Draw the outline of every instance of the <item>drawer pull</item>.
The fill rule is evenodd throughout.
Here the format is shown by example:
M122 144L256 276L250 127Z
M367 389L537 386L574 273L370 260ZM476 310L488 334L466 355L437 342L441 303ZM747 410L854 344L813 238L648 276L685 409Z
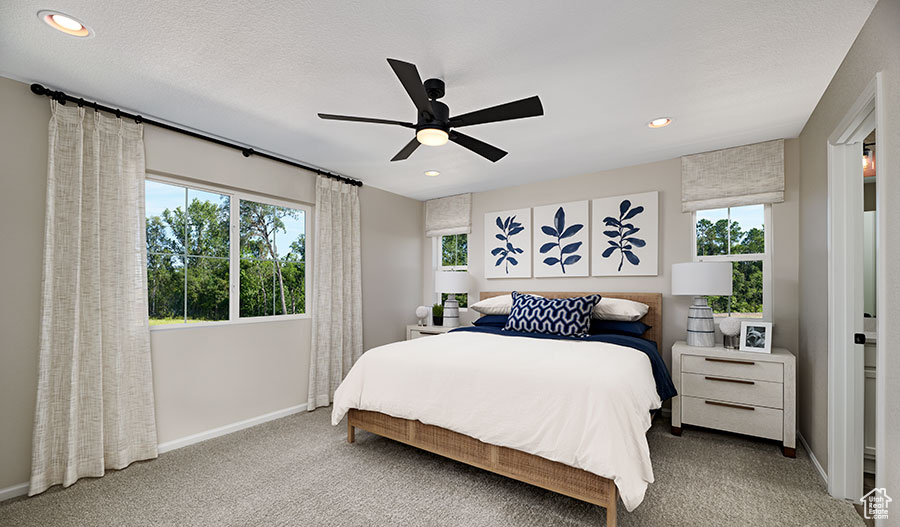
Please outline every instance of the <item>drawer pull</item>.
M439 335L442 333L435 332L431 332L419 331L417 332L421 335Z
M756 365L755 361L736 360L732 359L728 359L712 358L706 357L705 360L712 362L719 362L735 364L750 365Z
M721 402L705 400L705 403L711 405L720 406L739 409L754 411L756 409L751 406L746 406Z
M708 380L724 382L738 383L739 384L755 385L755 381L736 379L723 378L717 377L705 376L705 379Z

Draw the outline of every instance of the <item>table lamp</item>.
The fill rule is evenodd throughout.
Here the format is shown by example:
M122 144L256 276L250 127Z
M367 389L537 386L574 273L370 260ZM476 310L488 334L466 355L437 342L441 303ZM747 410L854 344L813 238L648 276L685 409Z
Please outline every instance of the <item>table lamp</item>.
M690 262L672 264L672 295L689 295L694 297L692 305L689 310L687 325L687 344L691 346L706 347L713 347L715 343L715 327L712 309L708 305L706 296L732 296L732 264L728 262Z
M455 295L468 292L469 280L468 273L463 271L437 271L435 275L435 292L440 293L447 293L448 297L444 303L443 324L444 327L459 327L459 305Z

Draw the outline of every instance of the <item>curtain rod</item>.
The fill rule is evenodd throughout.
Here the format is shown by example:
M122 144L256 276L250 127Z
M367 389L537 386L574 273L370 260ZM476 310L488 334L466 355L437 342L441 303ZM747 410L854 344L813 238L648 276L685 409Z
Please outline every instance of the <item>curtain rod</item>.
M95 110L114 114L119 118L127 118L132 119L137 123L142 123L151 125L241 151L244 157L257 156L306 170L356 186L363 186L362 181L333 173L308 165L280 157L219 138L202 134L194 131L126 112L120 109L106 106L94 101L90 101L72 96L60 91L55 91L34 82L30 88L34 94L51 98L63 105L68 101L76 104L80 107L87 106Z

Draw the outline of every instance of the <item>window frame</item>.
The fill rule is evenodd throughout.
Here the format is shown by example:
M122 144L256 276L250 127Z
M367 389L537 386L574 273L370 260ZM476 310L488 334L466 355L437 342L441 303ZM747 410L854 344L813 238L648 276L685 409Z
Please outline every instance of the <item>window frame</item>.
M201 191L209 192L229 196L229 255L227 259L229 263L229 318L226 320L149 326L151 331L164 331L191 328L198 328L251 323L310 319L309 307L312 303L311 275L309 263L313 249L313 245L310 234L311 230L312 207L304 203L206 183L146 171L145 180ZM298 314L271 315L255 317L240 317L240 202L242 200L289 208L304 211L304 220L306 243L306 250L303 261L304 267L304 287L306 299L304 307L304 313Z
M763 271L763 308L761 321L772 322L774 318L773 303L773 281L772 272L773 250L773 213L772 204L763 204L764 210L764 240L765 252L761 253L699 256L697 252L697 211L692 211L692 224L691 249L694 262L725 262L762 261ZM728 219L730 224L730 209L744 205L733 206L702 210L718 210L724 208L728 210ZM717 326L723 318L731 318L731 313L727 317L713 316ZM730 227L728 233L730 238Z
M432 237L433 243L433 271L461 271L468 272L468 265L463 265L443 266L443 238L446 236L456 236L460 234L465 234L467 237L467 247L469 233L461 233L452 235L440 235ZM441 298L442 293L434 292L434 302L443 305ZM460 307L460 312L465 312L469 309L466 307ZM468 263L468 253L466 260Z

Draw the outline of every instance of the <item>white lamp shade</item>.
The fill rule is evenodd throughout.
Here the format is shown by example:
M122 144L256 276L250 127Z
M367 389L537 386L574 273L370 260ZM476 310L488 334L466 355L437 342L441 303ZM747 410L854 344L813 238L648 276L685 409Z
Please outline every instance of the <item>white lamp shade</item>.
M732 264L728 262L691 262L687 263L672 264L672 295L683 295L698 296L717 295L728 296L732 295Z
M469 288L469 277L467 272L459 271L439 271L435 273L434 287L436 293L449 293L453 294L462 293L467 293Z

